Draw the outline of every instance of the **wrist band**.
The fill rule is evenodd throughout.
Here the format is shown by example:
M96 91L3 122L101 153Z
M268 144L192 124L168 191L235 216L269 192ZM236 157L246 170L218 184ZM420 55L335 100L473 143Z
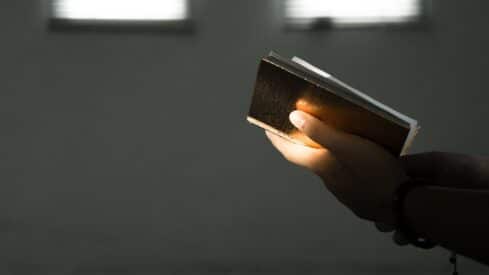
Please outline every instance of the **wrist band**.
M438 245L431 241L426 238L418 236L410 227L407 222L405 213L404 204L405 199L409 192L413 190L414 188L424 186L420 181L411 180L403 183L399 185L394 195L393 202L395 217L396 225L400 233L413 245L420 248L426 249L430 249Z

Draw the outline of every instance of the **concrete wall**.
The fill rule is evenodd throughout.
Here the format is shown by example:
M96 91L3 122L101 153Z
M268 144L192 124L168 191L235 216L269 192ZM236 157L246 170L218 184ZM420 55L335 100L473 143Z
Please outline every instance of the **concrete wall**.
M340 30L317 32L292 32L283 30L278 1L250 0L194 0L196 32L180 34L170 33L148 34L131 33L51 32L47 29L42 1L17 0L0 3L0 195L0 273L6 274L100 274L107 272L134 274L202 273L209 272L245 274L256 271L286 274L323 273L331 274L412 273L449 274L448 252L441 249L430 251L396 247L387 236L376 232L372 224L357 219L334 199L313 175L284 161L268 143L261 131L248 125L245 119L259 58L272 49L284 54L301 56L393 107L418 119L423 127L413 151L442 150L489 155L488 99L489 47L487 1L433 0L433 24L424 30ZM462 272L469 274L487 273L488 269L469 260L462 260Z

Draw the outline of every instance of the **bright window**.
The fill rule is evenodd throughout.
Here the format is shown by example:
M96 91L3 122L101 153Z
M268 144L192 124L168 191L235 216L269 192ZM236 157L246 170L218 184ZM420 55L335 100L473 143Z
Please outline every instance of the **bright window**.
M82 21L98 22L99 21L116 21L131 22L135 21L152 22L157 21L157 22L180 21L187 19L188 15L188 5L187 0L52 0L52 18L61 20Z
M334 25L367 25L405 23L415 21L420 17L422 9L421 6L421 0L286 0L285 9L286 17L289 23L308 25L323 21L328 22Z

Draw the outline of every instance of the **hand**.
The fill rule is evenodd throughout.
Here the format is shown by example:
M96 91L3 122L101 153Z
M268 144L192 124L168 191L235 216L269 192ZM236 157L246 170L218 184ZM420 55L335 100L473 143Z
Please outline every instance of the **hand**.
M392 200L396 187L407 178L399 160L381 147L374 143L360 137L336 130L314 117L302 111L295 111L290 114L291 123L311 139L322 146L321 148L314 148L294 143L276 135L268 132L266 134L274 146L288 160L293 163L304 167L314 172L321 178L328 189L335 195L337 199L349 208L358 216L364 219L393 225L394 219Z
M439 152L431 152L405 156L401 158L401 163L409 177L427 182L429 185L433 185L450 188L477 189L485 189L489 188L489 183L487 180L489 177L489 159L486 157L479 157L460 154Z
M472 156L460 154L439 152L428 152L419 154L403 156L401 159L401 163L406 172L409 177L423 182L423 184L450 188L473 189L488 189L489 187L489 160L488 158ZM400 232L396 231L393 236L394 241L400 245L407 245L408 242ZM389 232L394 231L394 227L380 223L376 223L376 227L382 232Z

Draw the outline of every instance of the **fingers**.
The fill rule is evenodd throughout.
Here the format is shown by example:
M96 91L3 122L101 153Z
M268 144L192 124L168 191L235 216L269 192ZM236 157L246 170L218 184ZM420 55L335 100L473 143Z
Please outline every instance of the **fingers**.
M295 111L290 114L289 118L292 124L311 139L333 152L343 150L348 148L347 142L352 139L350 134L344 133L333 128L327 125L320 120L311 115L301 111Z
M294 143L279 136L270 132L266 132L266 135L271 142L278 151L289 161L297 165L304 167L313 171L314 172L319 173L325 169L334 161L333 157L327 149L321 148L314 148Z

